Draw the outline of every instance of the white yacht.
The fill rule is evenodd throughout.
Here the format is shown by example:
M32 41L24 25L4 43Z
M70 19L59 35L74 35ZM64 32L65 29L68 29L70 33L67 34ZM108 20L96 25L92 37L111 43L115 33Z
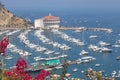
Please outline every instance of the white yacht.
M111 74L114 76L118 73L114 70Z
M97 43L101 46L110 46L112 44L104 42L102 41L100 41Z
M13 57L11 56L6 56L5 59L8 60L13 59Z
M115 58L117 59L115 60L120 60L120 56L119 56Z
M120 44L120 40L117 40L116 43L119 44Z
M80 54L81 55L88 55L88 52L84 50L82 50Z
M109 29L105 32L110 33L114 32L113 31L112 29Z
M74 68L73 71L76 72L79 70L76 68Z
M58 56L60 58L64 58L68 56L69 55L63 55L65 54Z
M35 61L42 61L46 59L47 58L36 58Z
M93 51L98 51L102 48L100 48L98 46L90 44L88 48Z
M32 54L33 53L29 53L26 51L21 51L19 54L19 55L24 56L31 56Z
M88 62L96 60L97 59L91 56L85 56L87 57L82 57L81 60L81 62L85 63Z
M112 45L113 47L120 48L120 45L114 44L116 45Z
M40 56L36 56L38 57L34 57L34 59L38 59L42 57Z
M81 46L87 45L83 42L77 42L79 43L76 45Z
M102 48L101 48L100 52L107 53L111 53L112 51L113 50L108 48L104 47Z
M43 54L50 54L54 53L54 51L48 50Z
M95 35L91 35L90 37L89 35L89 39L95 39L99 36Z
M96 67L99 67L101 65L99 64L95 64Z
M45 60L48 60L59 59L59 57L52 57L48 58L45 58Z
M81 73L82 73L86 72L82 70Z
M56 52L53 54L58 55L60 54L60 52Z
M59 69L64 68L61 66L57 66L54 68Z

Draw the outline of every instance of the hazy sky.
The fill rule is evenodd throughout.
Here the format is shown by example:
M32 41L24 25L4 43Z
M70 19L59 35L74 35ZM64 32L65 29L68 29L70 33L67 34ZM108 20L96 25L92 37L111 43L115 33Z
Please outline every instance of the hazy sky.
M116 9L120 9L120 0L0 0L8 9L16 10L25 9L23 10L30 9L28 10L33 9L37 9L41 10L39 9L44 10L42 9L47 10L45 9L49 10L47 9L54 10L65 10L69 9L69 10L71 9L72 10L87 9L85 10L90 9L96 9L109 10Z

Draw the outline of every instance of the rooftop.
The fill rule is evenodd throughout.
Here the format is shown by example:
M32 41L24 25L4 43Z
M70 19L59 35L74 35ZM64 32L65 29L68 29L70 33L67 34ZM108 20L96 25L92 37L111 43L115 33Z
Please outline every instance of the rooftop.
M43 16L43 20L59 20L59 18L55 16L52 16L49 12L49 15L44 17Z

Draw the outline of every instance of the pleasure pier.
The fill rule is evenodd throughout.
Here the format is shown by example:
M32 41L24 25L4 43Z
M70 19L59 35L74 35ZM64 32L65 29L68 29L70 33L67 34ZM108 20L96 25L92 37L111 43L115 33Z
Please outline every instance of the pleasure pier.
M36 30L78 30L83 31L88 30L99 31L103 31L109 33L113 32L113 30L112 29L104 28L99 28L85 27L68 27L62 26L57 28L51 27L45 28L39 27L40 28L29 27L20 27L22 28L14 27L5 27L0 29L3 30L25 30L29 29Z

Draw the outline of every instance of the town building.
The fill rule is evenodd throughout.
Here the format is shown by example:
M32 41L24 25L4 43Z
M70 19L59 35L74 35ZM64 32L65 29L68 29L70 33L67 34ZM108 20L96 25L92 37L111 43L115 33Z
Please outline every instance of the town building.
M60 21L59 17L53 16L50 14L49 15L44 17L40 19L36 19L34 20L34 24L35 28L56 28L60 27Z

